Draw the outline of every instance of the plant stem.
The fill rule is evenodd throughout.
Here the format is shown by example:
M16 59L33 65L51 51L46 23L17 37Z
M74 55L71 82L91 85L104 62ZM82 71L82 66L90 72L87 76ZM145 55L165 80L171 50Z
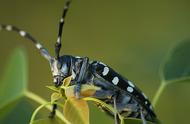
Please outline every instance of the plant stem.
M161 95L167 84L168 83L162 82L161 83L157 91L156 92L155 96L153 98L153 102L152 103L155 108L156 106L158 101Z
M34 93L33 93L29 91L25 91L25 93L24 93L26 97L27 97L32 100L42 105L44 105L48 103L48 102L39 96ZM64 122L69 123L63 116L63 114L59 111L56 112L57 117L63 121ZM51 111L53 109L49 106L42 106Z
M28 91L27 91L23 94L25 94L25 96L36 102L40 104L46 104L47 102L47 101L36 94L32 92ZM50 109L52 108L48 107L49 110L52 110Z
M51 104L50 101L49 103L43 104L38 107L33 113L30 121L30 124L32 124L35 119L35 117L40 109L41 109L46 106Z
M82 99L88 101L93 101L97 103L99 103L105 107L112 112L115 113L117 112L113 107L98 99L89 97L84 98Z

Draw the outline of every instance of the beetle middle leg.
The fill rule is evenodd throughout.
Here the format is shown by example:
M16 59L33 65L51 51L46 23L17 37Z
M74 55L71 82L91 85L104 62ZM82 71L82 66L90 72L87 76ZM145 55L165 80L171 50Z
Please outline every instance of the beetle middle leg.
M113 96L114 109L117 111L114 113L114 123L116 124L120 124L120 120L118 111L116 110L118 110L117 107L117 100L116 102L117 98L117 94Z
M146 120L144 116L142 108L140 110L140 114L142 122L142 124L147 124Z

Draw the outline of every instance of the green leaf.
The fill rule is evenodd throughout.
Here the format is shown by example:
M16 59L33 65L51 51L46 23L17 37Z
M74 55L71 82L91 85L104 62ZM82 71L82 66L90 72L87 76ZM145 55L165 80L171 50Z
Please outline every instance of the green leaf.
M54 86L46 86L47 88L53 91L58 92L60 91L60 89Z
M66 124L57 118L49 119L51 118L45 118L43 119L36 120L31 124Z
M80 99L70 98L69 100L68 98L64 106L64 115L67 120L73 124L89 124L89 110L88 105L86 101Z
M161 83L153 99L153 106L155 107L162 93L168 84L180 82L190 82L190 40L185 40L179 44L174 48L172 49L166 59L165 64L164 62L160 69Z
M187 41L182 42L175 47L169 54L165 62L161 71L161 76L163 81L166 82L170 82L183 81L189 79L190 79L190 40L185 40Z
M100 104L100 105L113 113L117 112L116 111L112 106L107 104L104 102L100 100L95 98L88 97L86 98L82 98L87 101L92 101L98 104Z
M83 84L81 88L80 95L82 97L89 97L93 96L96 92L98 90L100 90L100 88L93 85ZM75 95L74 90L76 85L71 85L73 86L69 86L65 88L65 94L67 98L71 98L76 96Z
M16 49L11 56L9 60L4 74L0 82L0 112L1 112L0 116L0 120L7 123L12 121L9 119L9 116L13 113L17 114L19 113L14 111L15 110L18 108L18 102L20 105L21 96L24 96L24 92L26 91L27 85L27 65L26 56L22 49ZM23 121L22 120L26 123L27 122L23 119L19 119L21 120L19 122ZM14 119L16 119L15 117L13 120L12 123L17 122ZM22 112L21 109L19 112ZM27 112L24 114L27 115ZM29 107L28 108L29 110ZM18 119L18 116L17 118Z
M23 98L17 100L13 102L10 103L12 104L9 104L4 107L0 110L0 124L29 124L29 123L32 113L33 112L35 108L27 98L23 97Z
M23 95L26 90L27 86L27 65L26 56L22 49L16 49L12 55L10 59L4 74L3 78L0 83L0 110L4 106L8 104L9 104Z
M70 82L71 84L72 76L70 76L66 78L63 80L63 86L67 87L68 85L69 87Z
M51 97L51 101L52 103L60 99L62 96L60 93L55 92L53 93L52 93Z

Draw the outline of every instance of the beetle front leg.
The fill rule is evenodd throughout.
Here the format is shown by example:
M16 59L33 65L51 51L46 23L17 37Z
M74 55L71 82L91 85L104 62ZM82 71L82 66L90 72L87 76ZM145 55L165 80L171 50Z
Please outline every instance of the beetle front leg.
M75 96L76 98L80 98L80 93L82 82L83 81L89 65L88 61L89 63L89 59L86 57L82 58L83 60L82 61L82 65L80 69L79 76L74 90Z
M52 105L52 110L49 115L49 118L54 118L56 113L57 105L55 104Z
M80 97L81 85L80 81L79 83L77 83L74 89L74 93L76 98L79 99Z

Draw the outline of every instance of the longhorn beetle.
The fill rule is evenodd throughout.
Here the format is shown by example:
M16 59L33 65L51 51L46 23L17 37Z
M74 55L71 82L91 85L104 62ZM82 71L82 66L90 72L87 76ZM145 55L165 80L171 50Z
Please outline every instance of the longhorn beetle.
M57 40L55 44L55 51L56 57L52 57L39 41L35 39L32 35L14 26L10 25L3 25L5 24L0 25L0 30L12 31L16 32L25 38L33 42L36 47L44 58L47 59L50 64L51 69L53 77L53 81L55 85L55 87L59 87L64 79L69 76L73 76L72 77L71 85L75 85L75 94L77 98L80 98L80 90L82 85L89 83L96 86L100 87L102 89L95 93L94 97L99 99L113 106L117 111L117 113L111 113L107 109L100 105L101 108L106 111L110 114L114 116L116 124L119 124L118 115L121 115L125 117L138 118L142 119L143 124L146 124L146 120L153 122L156 122L156 116L151 105L151 104L145 94L138 89L133 83L120 75L111 68L105 64L101 62L97 61L89 61L89 57L79 57L75 56L67 55L60 56L60 50L62 45L61 41L62 37L62 33L65 21L65 18L68 11L69 5L70 7L71 0L67 0L63 10L63 13L59 23L59 27ZM57 107L56 105L53 105L53 109L50 115L52 118L55 114L55 111Z

